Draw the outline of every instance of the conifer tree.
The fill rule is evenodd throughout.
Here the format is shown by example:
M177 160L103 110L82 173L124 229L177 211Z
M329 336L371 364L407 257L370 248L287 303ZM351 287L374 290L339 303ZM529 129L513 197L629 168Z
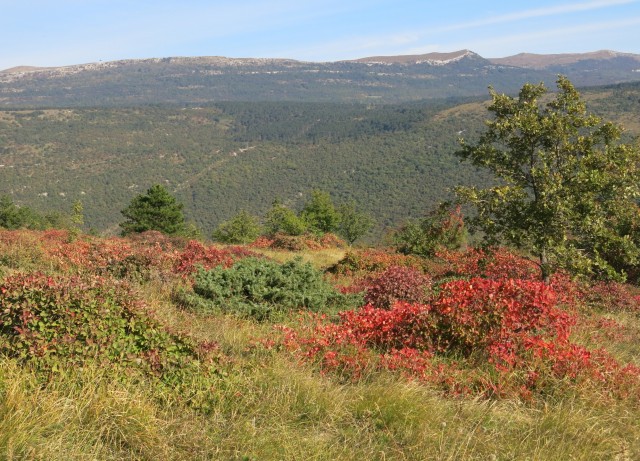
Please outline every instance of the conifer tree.
M183 205L176 200L163 186L156 184L151 187L145 194L141 194L133 198L129 205L121 212L127 220L119 224L124 235L143 232L150 230L156 230L169 235L178 235L184 233L186 228L183 212Z

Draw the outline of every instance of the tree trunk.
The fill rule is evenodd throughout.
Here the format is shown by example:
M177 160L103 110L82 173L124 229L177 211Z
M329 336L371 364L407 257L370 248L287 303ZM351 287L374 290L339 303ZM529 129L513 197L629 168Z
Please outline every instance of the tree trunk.
M541 276L542 280L545 284L549 284L551 273L547 256L545 248L541 252L539 257L540 261Z

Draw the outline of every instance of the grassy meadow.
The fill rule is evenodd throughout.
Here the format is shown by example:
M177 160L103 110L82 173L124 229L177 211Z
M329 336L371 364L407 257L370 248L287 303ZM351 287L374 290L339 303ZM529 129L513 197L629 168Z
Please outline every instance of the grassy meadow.
M401 256L390 251L334 247L293 251L275 248L227 247L169 238L154 232L128 239L76 236L64 231L22 231L0 231L0 458L10 460L426 460L640 460L640 320L636 288L621 284L591 284L558 277L549 289L540 286L526 259L503 252L480 256L468 250L443 254L431 260ZM304 298L286 294L293 289Z

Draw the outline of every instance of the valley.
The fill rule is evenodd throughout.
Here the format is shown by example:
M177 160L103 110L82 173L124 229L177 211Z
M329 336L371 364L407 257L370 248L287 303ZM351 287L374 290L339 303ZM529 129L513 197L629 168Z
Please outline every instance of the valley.
M185 204L186 216L208 235L218 224L243 209L261 216L277 198L296 210L304 203L312 189L328 190L337 202L355 201L361 209L377 217L376 239L407 218L420 217L440 201L451 198L450 189L457 184L486 183L491 178L453 156L460 137L472 140L483 127L487 97L377 105L340 103L264 102L227 102L192 105L145 105L133 107L42 109L3 109L0 117L0 193L9 195L15 202L42 210L68 211L76 199L83 202L87 226L101 232L116 232L121 210L131 198L155 183L163 184ZM595 113L624 124L628 140L640 133L639 108L640 84L629 83L582 92Z

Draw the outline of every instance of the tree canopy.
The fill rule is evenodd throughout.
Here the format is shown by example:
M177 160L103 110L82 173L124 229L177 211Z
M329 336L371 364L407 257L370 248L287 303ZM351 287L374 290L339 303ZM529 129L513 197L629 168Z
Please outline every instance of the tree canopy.
M256 240L260 235L262 229L259 218L251 214L244 210L242 210L229 220L220 224L213 233L213 238L219 242L231 244L247 244Z
M491 171L497 179L497 185L484 189L473 187L458 187L456 191L460 199L475 206L476 214L470 220L472 228L482 230L487 244L507 243L528 251L539 260L542 278L547 281L555 269L562 268L578 273L609 278L625 278L623 267L638 264L640 253L636 232L628 226L628 222L637 222L637 199L640 195L640 148L619 143L622 129L589 113L578 92L567 78L560 76L557 81L558 92L550 99L543 84L525 84L516 98L490 90L492 102L488 109L494 117L486 123L487 128L476 143L470 144L462 140L459 156Z
M392 235L393 243L396 250L404 254L413 254L430 258L434 256L439 249L458 249L463 245L466 239L466 231L460 207L451 208L449 203L444 202L429 212L421 220L410 220L406 222Z
M342 237L351 245L357 240L365 235L370 231L374 224L374 219L368 214L359 210L354 200L338 206L338 211L340 218L338 230L339 235Z
M341 216L338 210L335 206L328 192L316 189L311 192L311 198L305 204L300 215L303 220L308 223L312 231L319 233L337 232L341 220Z
M145 194L141 194L133 198L128 206L121 212L127 221L120 223L123 235L144 232L150 230L156 230L169 235L176 235L184 233L186 230L185 219L183 213L183 205L176 200L162 185L157 184L149 188Z
M280 233L296 236L304 234L308 229L307 223L292 210L276 199L273 203L271 209L266 213L264 229L266 235L273 235Z

